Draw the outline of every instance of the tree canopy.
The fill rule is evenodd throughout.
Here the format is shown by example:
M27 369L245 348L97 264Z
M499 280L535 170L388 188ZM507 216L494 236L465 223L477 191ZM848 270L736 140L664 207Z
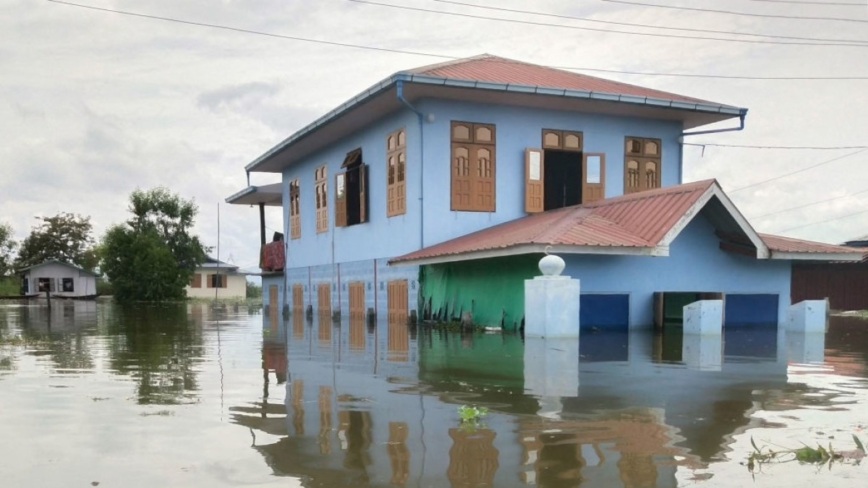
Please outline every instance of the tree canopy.
M149 190L136 190L130 196L129 210L133 215L125 224L115 225L106 232L101 249L102 257L102 270L113 285L115 299L122 301L136 300L157 301L181 299L185 297L185 287L190 281L195 268L204 262L206 249L197 237L190 234L198 208L193 201L188 201L162 187Z
M91 271L98 265L98 259L90 218L70 213L62 212L52 217L37 217L42 222L32 228L30 234L22 241L15 263L15 268L20 269L39 264L54 259L75 265Z
M0 277L8 276L12 271L13 259L13 254L17 244L13 239L13 228L8 224L0 223Z

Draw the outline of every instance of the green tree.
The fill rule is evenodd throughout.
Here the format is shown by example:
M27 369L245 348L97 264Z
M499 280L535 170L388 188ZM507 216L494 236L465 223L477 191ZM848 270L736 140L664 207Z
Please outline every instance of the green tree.
M206 250L197 236L189 234L198 208L193 202L185 200L165 188L159 187L147 191L137 190L131 194L129 210L133 217L125 223L111 227L106 233L100 250L102 270L112 284L115 298L120 301L138 300L153 301L175 300L185 298L185 287L189 282L196 267L204 262Z
M10 274L12 270L13 258L13 254L17 244L13 239L13 228L8 224L0 223L0 278L4 277Z
M70 213L62 212L52 217L40 217L41 223L33 227L30 234L22 241L15 264L16 269L28 267L54 259L73 264L91 271L98 265L90 218Z

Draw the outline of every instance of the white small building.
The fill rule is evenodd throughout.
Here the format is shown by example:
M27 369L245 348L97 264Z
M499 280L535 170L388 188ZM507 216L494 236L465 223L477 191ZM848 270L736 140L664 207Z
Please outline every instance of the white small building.
M39 294L43 295L48 291L53 296L74 298L95 297L97 293L96 288L96 274L70 264L56 260L50 260L21 270L22 276L22 287L25 295Z
M207 256L204 263L195 270L190 283L185 289L188 297L193 298L225 299L238 298L246 298L246 277L244 273L240 272L238 266L223 262L211 257Z

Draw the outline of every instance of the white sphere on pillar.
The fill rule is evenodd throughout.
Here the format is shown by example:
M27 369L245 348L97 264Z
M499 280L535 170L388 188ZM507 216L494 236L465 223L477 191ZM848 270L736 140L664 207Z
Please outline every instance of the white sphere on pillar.
M565 267L565 262L561 257L548 254L542 258L539 263L539 268L544 276L559 276L563 271Z

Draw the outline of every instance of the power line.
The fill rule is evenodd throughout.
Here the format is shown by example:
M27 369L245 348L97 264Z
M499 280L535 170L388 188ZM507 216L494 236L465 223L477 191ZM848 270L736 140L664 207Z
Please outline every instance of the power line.
M223 25L184 20L113 9L85 5L59 0L45 0L53 3L122 15L194 26L212 28L247 34L259 35L274 38L328 45L332 46L429 57L451 60L461 59L460 57L434 53L396 49L308 38L271 33ZM700 74L626 71L609 69L582 67L548 66L557 69L630 75L722 79L752 80L759 81L785 81L818 80L828 81L839 80L868 80L868 76L820 77L773 77L751 76L736 76Z
M846 218L849 217L866 213L868 213L868 210L864 210L855 212L832 218L801 225L782 230L777 232L782 233L811 226L825 223Z
M833 21L861 23L868 23L868 20L844 18L832 17L808 17L765 14L708 9L689 7L654 4L645 3L623 0L597 0L604 2L649 7L671 9L700 12L715 13L739 16L771 18L798 20L810 20Z
M698 32L720 34L734 35L780 39L812 41L831 42L840 42L857 43L861 44L868 43L868 40L836 39L788 36L748 33L692 28L683 28L667 26L659 26L637 23L632 23L597 19L534 11L523 10L468 3L451 0L431 0L437 2L447 4L465 6L482 9L515 13L526 14L587 22L634 27L691 32Z
M742 187L726 192L730 194L740 191L774 181L796 174L843 159L847 158L866 151L867 149L862 149L857 151L822 162L788 173Z
M499 18L463 13L437 10L378 2L367 0L347 0L351 2L397 9L460 17L536 26L561 28L566 29L628 35L664 38L703 40L758 44L805 46L826 46L867 48L868 44L836 43L786 42L766 40L736 39L694 36L614 30L540 22L525 20Z
M776 211L753 217L750 217L751 220L760 219L779 214L824 203L841 199L853 197L860 194L868 193L868 189L851 194L835 197L811 203L805 204Z
M841 150L868 149L868 146L775 146L753 145L719 144L715 143L682 143L686 146L711 147L732 148L763 149L797 150Z
M744 0L747 1L771 3L794 4L805 5L839 6L844 6L865 7L865 3L853 2L834 2L812 1L786 0Z

